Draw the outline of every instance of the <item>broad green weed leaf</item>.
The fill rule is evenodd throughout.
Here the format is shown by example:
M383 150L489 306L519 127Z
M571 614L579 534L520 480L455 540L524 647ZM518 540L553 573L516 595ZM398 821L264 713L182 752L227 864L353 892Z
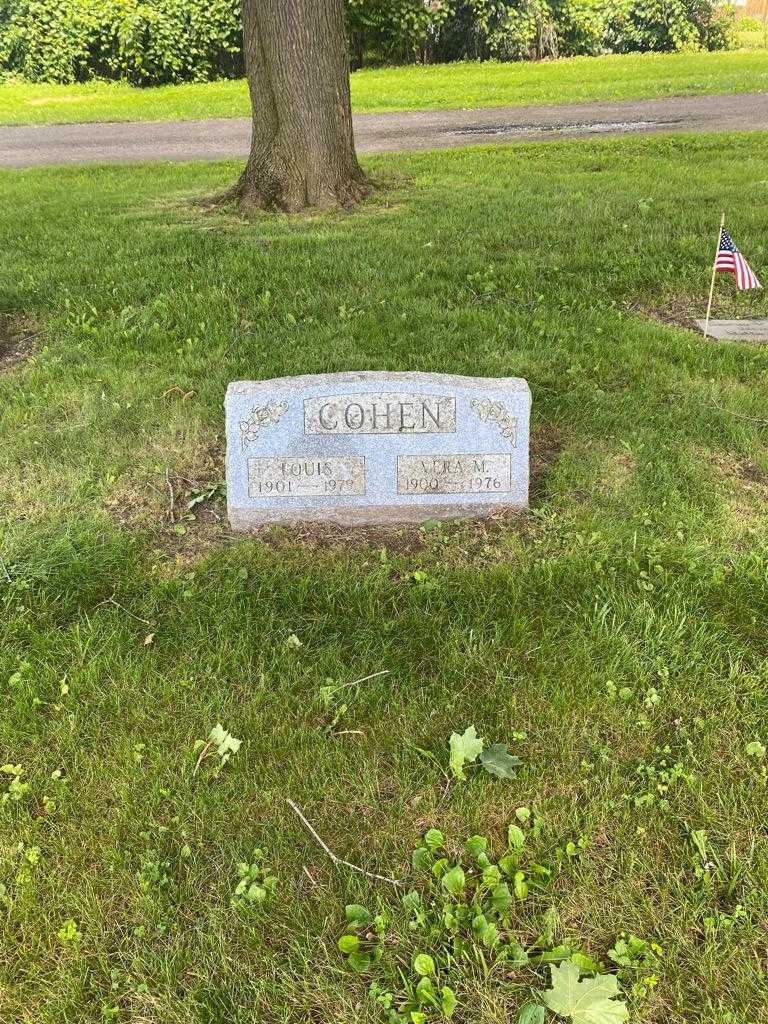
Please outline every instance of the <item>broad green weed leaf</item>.
M467 841L465 845L468 854L475 859L486 853L488 845L488 841L485 837L478 835L472 835Z
M358 973L363 973L368 970L371 965L371 957L368 953L353 952L348 957L348 964Z
M508 830L508 842L510 849L521 851L525 845L525 834L520 828L520 827L514 824L510 824Z
M209 740L216 748L216 752L221 760L222 765L226 763L232 755L237 753L242 744L242 740L236 738L219 723L210 731Z
M443 1015L447 1018L451 1017L457 1006L457 999L453 990L449 986L444 986L441 991L441 1007Z
M583 973L600 974L605 965L584 954L577 951L571 954L571 960Z
M349 924L357 928L365 927L370 924L372 918L370 913L364 906L356 904L350 904L345 906L345 915Z
M78 930L77 923L72 919L68 919L62 925L57 934L60 941L65 944L69 943L78 944L82 939L82 933Z
M431 866L432 873L436 878L440 878L446 871L449 865L449 862L447 858L443 857L434 862Z
M490 899L491 904L495 911L502 914L508 910L512 904L512 897L510 893L509 886L505 883L500 883L493 888Z
M517 1024L544 1024L545 1018L545 1011L544 1007L533 1002L529 1002L523 1006L518 1017Z
M559 944L541 953L536 959L543 963L559 963L570 959L572 951L571 947L565 944Z
M432 865L432 857L429 851L426 847L421 846L414 849L412 856L412 866L414 870L429 870Z
M437 999L432 981L428 976L423 976L416 987L416 995L419 1005L423 1005L428 1004L433 1005L437 1005Z
M360 939L355 935L345 934L340 937L337 944L340 951L345 954L351 954L357 952L360 946Z
M625 1003L617 997L621 994L616 975L599 975L594 978L580 979L580 968L569 960L559 965L550 965L552 987L542 994L547 1007L559 1016L572 1018L573 1024L616 1024L627 1019L628 1011Z
M508 854L499 860L499 867L507 876L512 877L515 873L517 869L518 861L517 855Z
M503 743L497 743L480 752L480 761L484 769L492 775L509 780L514 778L516 768L520 766L521 762L519 758L508 753L507 745Z
M501 879L501 873L497 865L491 864L489 862L488 866L483 868L482 874L483 882L490 887L493 887L500 883Z
M435 964L433 958L427 954L422 953L415 956L413 964L414 969L418 974L423 976L435 974Z
M466 777L463 770L465 763L474 763L483 750L484 741L477 736L475 725L466 728L464 734L452 733L449 740L450 750L450 758L449 763L451 771L455 778L462 779Z
M443 886L451 895L458 896L463 893L465 885L465 874L462 868L457 865L443 875L441 881Z
M431 827L425 834L424 839L425 844L431 852L435 852L444 846L445 840L443 833L439 830Z

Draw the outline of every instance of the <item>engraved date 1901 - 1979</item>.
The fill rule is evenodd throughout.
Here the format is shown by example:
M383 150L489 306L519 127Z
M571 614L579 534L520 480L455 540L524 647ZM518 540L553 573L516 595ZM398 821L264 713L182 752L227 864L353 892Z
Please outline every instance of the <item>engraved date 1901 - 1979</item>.
M363 457L352 456L319 458L279 457L252 458L248 460L248 472L249 494L252 498L273 496L286 497L324 496L359 496L365 494L365 461Z

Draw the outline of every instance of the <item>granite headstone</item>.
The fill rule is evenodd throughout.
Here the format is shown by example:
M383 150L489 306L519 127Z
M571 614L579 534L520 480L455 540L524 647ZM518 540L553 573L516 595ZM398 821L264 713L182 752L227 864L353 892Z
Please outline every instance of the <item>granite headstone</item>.
M531 395L527 382L519 378L482 378L412 372L349 372L230 383L226 397L228 517L234 530L244 530L270 522L291 521L335 522L344 524L389 523L481 515L503 507L527 507L529 484L529 430Z

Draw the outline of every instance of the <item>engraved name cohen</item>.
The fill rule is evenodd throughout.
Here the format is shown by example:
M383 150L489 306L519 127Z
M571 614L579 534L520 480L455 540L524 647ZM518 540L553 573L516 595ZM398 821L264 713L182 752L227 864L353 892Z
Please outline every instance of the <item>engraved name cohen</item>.
M304 400L304 430L306 435L337 434L443 434L456 432L456 397L426 394L396 393L366 393L335 396L313 397Z

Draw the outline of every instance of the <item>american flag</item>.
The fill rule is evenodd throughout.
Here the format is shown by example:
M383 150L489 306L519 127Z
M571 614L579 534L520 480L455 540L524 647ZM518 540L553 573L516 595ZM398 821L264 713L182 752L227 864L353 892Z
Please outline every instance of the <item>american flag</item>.
M722 227L715 264L715 271L732 273L738 289L745 290L763 287L740 252L727 231Z

